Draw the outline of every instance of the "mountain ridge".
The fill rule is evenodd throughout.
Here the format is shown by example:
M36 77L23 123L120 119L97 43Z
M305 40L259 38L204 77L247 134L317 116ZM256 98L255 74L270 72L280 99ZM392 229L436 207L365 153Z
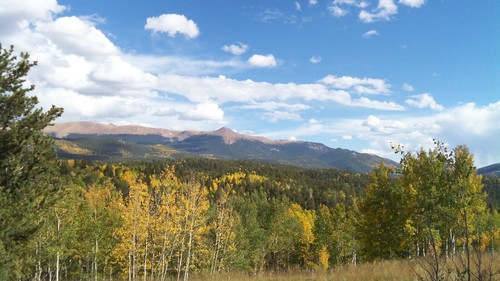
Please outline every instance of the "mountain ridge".
M500 177L500 163L496 163L478 169L478 174L487 176L496 177Z
M249 139L261 141L265 143L278 143L303 142L298 140L272 140L259 136L244 135L226 127L222 127L216 130L210 131L182 130L173 130L160 128L156 128L136 125L117 125L109 123L105 124L86 121L80 121L78 122L72 122L56 123L52 126L45 128L44 131L49 134L57 138L67 138L70 134L103 135L124 135L128 134L149 135L159 135L166 138L173 139L183 140L190 137L198 135L208 135L221 136L228 142L232 142L237 139Z
M272 140L259 136L252 136L239 133L226 127L211 131L190 131L172 130L132 125L121 126L112 124L104 124L89 122L58 123L46 128L45 132L55 138L59 155L68 158L81 158L99 160L118 160L136 158L145 159L149 158L180 157L204 157L226 159L242 159L295 165L304 167L319 168L334 168L362 173L371 172L373 168L383 162L389 166L397 167L398 163L376 155L358 152L341 148L331 148L323 144L298 140Z

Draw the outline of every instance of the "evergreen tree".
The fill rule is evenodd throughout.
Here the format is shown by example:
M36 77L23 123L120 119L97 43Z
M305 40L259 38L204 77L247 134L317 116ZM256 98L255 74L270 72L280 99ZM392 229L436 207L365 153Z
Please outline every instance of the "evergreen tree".
M30 260L25 258L29 253L28 245L40 225L42 212L47 209L57 188L57 180L58 164L52 139L41 131L62 114L63 109L54 107L45 112L39 107L37 97L28 95L35 86L27 86L25 77L30 69L37 62L30 62L28 53L21 53L19 58L13 54L13 46L6 50L0 45L0 231L0 279L26 278L26 268L33 268L29 265Z

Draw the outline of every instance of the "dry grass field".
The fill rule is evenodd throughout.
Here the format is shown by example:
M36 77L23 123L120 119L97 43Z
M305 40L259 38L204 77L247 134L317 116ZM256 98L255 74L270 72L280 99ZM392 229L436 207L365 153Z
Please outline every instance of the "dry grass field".
M200 281L205 280L257 281L340 281L363 280L388 281L402 281L433 280L425 275L425 267L429 266L426 260L393 260L391 261L384 261L355 265L347 265L323 272L311 271L302 271L281 273L268 272L256 275L241 273L220 274L215 276L191 276L190 280ZM483 279L480 279L473 275L477 274L476 260L472 260L471 269L474 272L471 279L474 280L500 280L500 257L497 256L494 260L489 257L482 258ZM439 265L444 269L442 272L442 280L467 280L466 275L460 276L457 275L457 268L460 269L463 260L455 259ZM419 280L417 273L423 278ZM489 275L490 273L494 276Z
M378 263L361 264L356 266L348 265L336 268L332 270L322 272L310 271L311 272L303 271L281 273L268 272L255 275L240 273L220 274L216 276L209 277L205 276L193 276L190 280L200 281L203 280L220 280L243 281L339 281L362 280L392 280L405 281L416 280L412 270L413 262L405 261L383 261Z

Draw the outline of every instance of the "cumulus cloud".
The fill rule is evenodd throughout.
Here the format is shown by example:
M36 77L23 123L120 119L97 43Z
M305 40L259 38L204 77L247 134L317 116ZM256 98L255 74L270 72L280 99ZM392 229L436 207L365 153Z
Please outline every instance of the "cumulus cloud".
M187 18L183 15L173 14L163 14L158 17L153 17L147 18L145 28L146 30L150 30L154 32L167 33L171 37L175 37L176 33L183 34L189 38L196 38L200 33L197 25L194 21Z
M378 36L379 35L378 31L373 29L374 30L370 30L364 33L363 36L365 38L370 38L374 36Z
M414 107L423 109L424 108L430 108L430 109L439 111L444 109L444 107L436 102L431 94L425 93L424 94L416 95L411 96L409 100L408 98L405 102L409 105Z
M398 12L398 6L395 2L395 0L378 0L377 6L369 9L370 5L369 1L347 0L334 0L328 7L329 12L336 17L342 17L347 15L352 10L359 10L358 16L361 21L366 23L370 23L382 20L391 20ZM401 0L397 3L413 8L419 8L425 4L426 0Z
M415 151L421 148L428 149L433 147L433 139L437 139L446 143L451 148L460 145L467 145L474 153L476 165L480 167L498 162L500 158L500 144L497 140L496 136L500 135L500 101L482 106L470 103L459 105L452 108L446 108L436 113L423 116L414 116L410 115L382 118L371 115L364 120L343 120L344 127L338 124L332 125L342 128L347 132L356 131L355 123L360 122L370 132L364 132L358 128L356 133L369 141L373 145L369 148L390 153L390 142L403 145L407 151ZM293 133L300 136L298 132ZM384 155L382 152L377 155Z
M355 106L382 110L399 111L404 111L405 107L398 104L394 102L382 101L372 100L365 97L362 97L358 99L353 99L352 102L348 105Z
M234 55L241 55L245 53L248 49L248 45L242 43L238 43L236 44L229 45L225 45L222 47L222 51L223 50L230 53Z
M395 4L393 0L379 0L378 7L370 12L363 10L359 13L359 19L364 22L369 23L381 20L389 20L398 12L398 8L396 4Z
M333 6L329 6L328 9L333 16L338 17L342 17L348 14L347 10L335 5L331 5Z
M351 7L361 8L361 9L365 8L369 6L369 3L365 1L349 0L334 0L328 7L328 9L333 16L338 17L342 17L348 14L348 9Z
M37 95L43 108L49 108L52 104L65 108L65 113L58 121L88 120L113 122L126 119L132 122L146 124L152 121L151 114L165 103L156 90L157 76L147 72L124 59L125 57L120 48L113 44L103 32L96 27L98 19L94 16L80 17L69 16L57 17L55 13L62 11L63 7L57 5L56 1L37 0L35 4L30 1L16 1L16 5L26 8L23 12L16 12L14 8L9 10L10 16L15 17L14 23L26 21L27 24L16 26L19 30L16 34L0 34L2 43L15 45L17 50L30 52L31 59L39 62L38 66L33 68L28 75L28 81L37 86L33 94ZM10 2L2 1L0 5L0 13L4 12ZM30 12L30 8L40 8L40 10ZM33 5L23 7L27 3Z
M319 56L313 56L310 58L310 62L314 64L320 63L322 60L323 59Z
M400 3L407 6L414 8L419 8L423 5L425 4L426 0L400 0L399 3Z
M308 1L310 6L313 6L317 4L317 0L310 0Z
M362 78L347 76L341 76L329 75L320 80L321 83L328 85L334 88L343 89L349 89L358 94L386 94L390 93L390 86L382 79L366 78Z
M62 120L93 120L105 118L118 119L131 118L139 114L143 113L145 108L149 109L152 105L147 99L136 97L106 96L91 96L80 94L79 92L63 88L50 88L48 89L41 85L39 91L45 93L40 100L40 104L45 108L49 108L53 104L64 108L65 111Z
M36 26L36 31L47 38L61 50L69 54L78 55L84 57L89 57L115 55L119 54L119 48L114 45L102 32L88 22L74 16L68 17L61 17L51 22L41 23Z
M31 22L40 21L48 21L52 20L53 16L65 10L66 8L58 4L56 0L25 0L21 1L15 0L2 0L0 11L0 34L15 34L21 30L28 27Z
M194 121L209 120L214 121L222 121L224 116L224 112L217 104L213 103L200 103L202 104L197 104L195 108L186 111L180 115L180 118L183 119Z
M260 102L269 101L276 99L281 101L297 99L301 99L305 101L332 101L344 105L355 107L373 108L383 110L404 110L404 107L393 102L381 101L372 100L364 97L357 99L352 99L351 95L346 91L342 90L330 89L323 84L270 83L266 82L258 82L250 80L238 80L227 78L223 79L214 77L198 77L178 75L162 75L158 77L158 88L163 91L172 93L176 93L194 102L214 101L220 104L227 102L243 102L247 103L256 101Z
M403 123L398 121L388 120L390 121L384 120L383 120L373 115L370 115L363 121L362 126L364 126L370 128L370 130L374 132L389 133L395 132L395 131L403 129L405 127Z
M264 67L262 68L269 67L276 67L277 63L275 58L273 54L262 55L258 54L254 54L248 59L248 63L253 66L256 67Z
M411 85L407 83L404 83L402 87L404 91L408 91L409 92L414 91L414 87Z

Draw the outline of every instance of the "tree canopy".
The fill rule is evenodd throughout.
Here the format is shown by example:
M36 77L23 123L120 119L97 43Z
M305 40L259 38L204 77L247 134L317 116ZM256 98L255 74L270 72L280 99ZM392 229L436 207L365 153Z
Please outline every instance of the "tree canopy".
M57 180L57 172L58 162L52 140L41 131L62 114L63 110L54 106L47 111L37 106L38 102L37 98L28 94L35 88L25 80L28 72L37 62L30 62L28 53L21 53L19 57L14 54L13 47L5 49L0 45L0 167L0 258L2 274L11 274L20 275L25 262L23 245L30 242L41 223L39 214L47 210L58 187Z

